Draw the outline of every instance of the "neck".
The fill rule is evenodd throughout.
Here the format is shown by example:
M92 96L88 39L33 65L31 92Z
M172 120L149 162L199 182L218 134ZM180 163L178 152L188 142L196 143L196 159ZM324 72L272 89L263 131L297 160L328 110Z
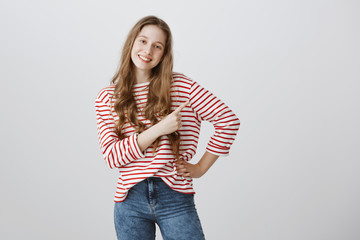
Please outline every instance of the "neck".
M150 71L148 71L136 70L135 75L135 79L136 83L142 83L149 82L150 75Z

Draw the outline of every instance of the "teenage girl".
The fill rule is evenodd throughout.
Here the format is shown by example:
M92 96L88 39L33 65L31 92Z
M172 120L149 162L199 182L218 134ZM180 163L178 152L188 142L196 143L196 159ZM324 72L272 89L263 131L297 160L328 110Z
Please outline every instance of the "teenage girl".
M155 222L159 226L163 239L187 239L205 239L194 201L193 178L198 178L204 175L219 157L227 155L238 131L240 123L235 114L218 98L193 80L182 74L173 72L172 37L168 25L162 20L153 16L147 16L138 21L131 30L124 45L119 69L113 78L111 85L101 90L96 99L96 107L98 134L101 151L108 166L120 170L115 196L114 217L115 227L118 239L131 240L155 239ZM197 164L189 163L196 152L202 120L210 121L216 130L210 139L205 152Z

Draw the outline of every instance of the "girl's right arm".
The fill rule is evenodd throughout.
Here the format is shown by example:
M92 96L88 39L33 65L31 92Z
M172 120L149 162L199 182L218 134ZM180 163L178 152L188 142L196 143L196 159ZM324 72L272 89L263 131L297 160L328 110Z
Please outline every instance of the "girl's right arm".
M98 94L95 102L95 106L97 121L97 129L101 152L102 152L104 159L110 168L119 168L135 160L140 159L145 157L145 156L140 149L137 142L137 138L138 134L136 133L119 141L118 135L114 132L115 125L115 121L111 110L109 93L104 89Z
M143 153L159 136L169 134L177 130L181 127L181 118L180 111L186 106L187 102L180 106L173 112L167 116L158 123L139 134L135 133L127 138L120 140L114 131L115 125L115 121L113 117L110 105L110 96L106 90L102 90L98 95L95 102L95 107L97 119L97 123L98 135L100 146L104 159L110 168L119 168L135 160L146 157Z

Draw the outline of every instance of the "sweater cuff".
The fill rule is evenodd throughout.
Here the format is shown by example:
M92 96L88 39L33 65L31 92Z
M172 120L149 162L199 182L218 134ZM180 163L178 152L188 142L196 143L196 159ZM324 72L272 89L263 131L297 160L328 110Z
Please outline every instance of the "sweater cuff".
M207 150L208 152L218 156L220 157L224 157L229 156L229 150L221 151L223 150L218 149L214 149L209 146L206 148L206 152Z
M130 138L130 149L134 150L132 151L134 156L135 156L135 159L145 158L145 156L141 151L137 141L138 133L133 134Z

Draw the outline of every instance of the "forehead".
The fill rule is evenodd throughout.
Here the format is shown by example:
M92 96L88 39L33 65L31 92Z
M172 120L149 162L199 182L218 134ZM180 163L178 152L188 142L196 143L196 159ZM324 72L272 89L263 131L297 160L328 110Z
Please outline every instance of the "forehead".
M166 40L166 35L164 31L157 26L153 25L145 25L139 33L137 37L142 36L147 38L151 41L156 42L160 42L163 44L165 44Z

